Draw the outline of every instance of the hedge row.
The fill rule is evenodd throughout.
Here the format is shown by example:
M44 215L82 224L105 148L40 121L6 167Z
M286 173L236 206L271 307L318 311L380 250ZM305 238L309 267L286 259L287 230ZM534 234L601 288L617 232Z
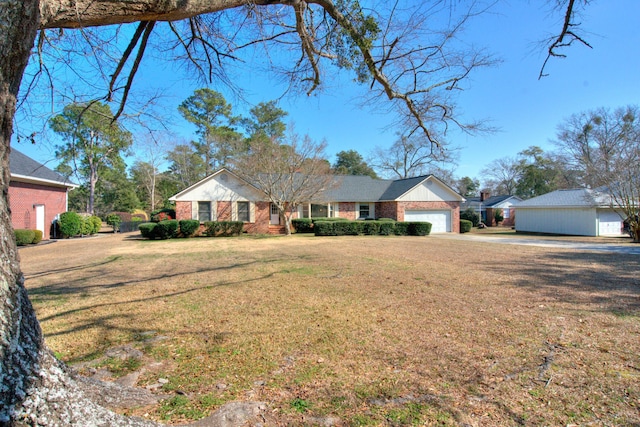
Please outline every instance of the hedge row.
M305 218L293 219L292 222L293 227L297 233L314 233L313 226L314 223L319 221L332 222L338 222L349 221L348 219L339 217L313 217L311 218Z
M24 229L16 229L14 230L16 241L17 246L24 246L30 244L35 244L39 243L42 239L43 235L42 231L38 230Z
M186 238L195 236L200 231L200 222L197 220L164 220L157 222L143 223L139 225L139 229L143 237L151 239L166 239L180 237ZM240 221L209 221L204 223L204 231L203 235L211 237L232 236L242 234L244 223Z
M331 236L354 235L406 235L425 236L429 234L431 230L432 224L427 222L402 222L371 220L366 221L315 221L313 229L316 236Z
M242 221L208 221L204 223L204 235L211 237L222 237L235 236L239 235L243 232L243 228L244 224Z

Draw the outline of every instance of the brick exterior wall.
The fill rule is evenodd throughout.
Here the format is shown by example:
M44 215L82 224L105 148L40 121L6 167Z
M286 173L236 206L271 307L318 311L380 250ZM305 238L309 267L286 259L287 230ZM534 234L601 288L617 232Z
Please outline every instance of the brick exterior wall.
M244 231L251 234L266 234L269 232L270 212L270 202L255 202L255 222L251 223L245 223L244 227Z
M217 214L216 221L232 221L232 201L217 201L216 216Z
M338 206L338 217L345 218L349 220L356 220L356 211L355 213L356 203L354 202L340 202Z
M66 188L52 187L43 185L10 181L9 190L9 204L11 212L12 224L14 229L36 229L36 209L34 205L44 205L44 221L45 229L43 235L43 239L49 239L51 225L56 215L66 212L67 204L67 193Z
M192 201L177 201L175 209L176 215L176 220L183 220L192 219Z
M377 202L375 208L376 218L390 218L396 220L398 219L398 202Z

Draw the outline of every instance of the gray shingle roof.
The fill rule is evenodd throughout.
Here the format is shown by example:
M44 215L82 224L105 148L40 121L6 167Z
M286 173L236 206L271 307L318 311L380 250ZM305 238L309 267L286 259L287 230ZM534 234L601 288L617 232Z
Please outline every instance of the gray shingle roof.
M13 148L12 147L9 160L11 176L18 175L40 181L46 181L68 186L76 186L63 176L56 172L41 164Z
M433 175L428 175L396 180L390 180L374 179L368 176L342 175L335 177L335 186L322 194L324 199L338 202L359 201L363 202L392 201L397 199Z
M589 189L583 188L581 189L576 189L558 190L520 202L517 206L518 208L525 207L537 208L550 207L560 208L565 207L585 207L610 206L610 197L606 194L602 188L596 189Z
M514 199L513 204L519 204L523 200L516 196L510 195L503 195L499 196L492 196L482 201L482 208L490 208L503 202L508 199L512 198ZM463 210L469 207L477 208L480 204L480 197L471 197L461 204L461 209Z
M380 200L381 197L394 182L390 180L384 180L374 179L368 176L341 175L334 178L334 186L322 194L325 199L337 202L361 201L363 202L368 201L372 202Z

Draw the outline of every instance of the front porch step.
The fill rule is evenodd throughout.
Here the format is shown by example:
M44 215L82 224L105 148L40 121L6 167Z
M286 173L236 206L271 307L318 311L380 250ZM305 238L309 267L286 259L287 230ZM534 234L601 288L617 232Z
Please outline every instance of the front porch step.
M286 234L286 230L284 225L269 225L269 228L268 233L271 235L282 235Z

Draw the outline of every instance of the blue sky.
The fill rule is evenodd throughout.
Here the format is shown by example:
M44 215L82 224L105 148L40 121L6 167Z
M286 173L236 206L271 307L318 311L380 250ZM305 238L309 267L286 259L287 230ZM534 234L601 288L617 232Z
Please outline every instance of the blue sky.
M547 2L512 0L501 2L489 13L474 21L463 37L467 41L486 46L501 62L498 66L481 70L473 75L458 100L463 116L472 119L487 119L500 131L487 135L471 136L454 132L448 135L449 141L460 150L458 164L454 169L455 177L470 176L482 180L480 170L495 159L514 155L533 144L547 150L552 150L557 125L572 114L604 106L613 108L640 102L640 34L639 30L640 0L601 0L592 3L582 20L586 36L593 49L577 45L567 50L567 58L552 59L547 68L549 76L538 81L538 74L544 59L545 49L538 42L560 28L560 14L551 15ZM281 100L280 107L289 112L289 121L294 124L297 132L310 135L315 140L327 139L329 160L334 161L336 152L353 149L367 158L375 146L387 147L395 141L397 130L388 128L393 119L390 115L360 105L360 95L367 89L350 82L350 76L341 73L333 78L322 92L313 96L287 97ZM136 79L137 85L161 85L164 95L162 108L174 116L169 119L177 141L187 141L193 138L194 129L180 117L177 111L178 104L203 85L173 70L170 65L155 64L144 69ZM283 90L275 81L246 69L236 83L246 90L246 98L251 104L279 97ZM55 166L52 146L56 138L49 135L44 142L33 145L25 142L14 142L14 147L41 162ZM247 114L251 105L237 100L222 87L212 87L226 94L236 113Z

